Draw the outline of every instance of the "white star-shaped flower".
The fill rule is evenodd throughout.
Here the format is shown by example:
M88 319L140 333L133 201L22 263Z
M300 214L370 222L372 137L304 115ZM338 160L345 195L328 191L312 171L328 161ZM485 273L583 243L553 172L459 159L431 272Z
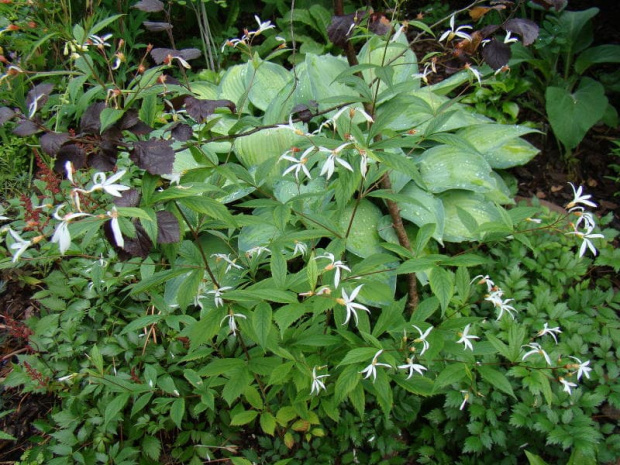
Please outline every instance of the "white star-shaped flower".
M378 358L383 351L383 348L377 352L373 358L371 363L365 369L359 372L366 375L363 379L368 379L372 376L373 384L376 379L377 374L376 367L378 366L382 366L390 368L390 364L382 363L378 362Z
M419 364L415 364L411 358L406 359L407 363L406 364L398 366L399 369L403 369L410 370L406 379L410 379L413 375L414 370L415 371L421 375L423 376L424 374L424 370L427 370L427 368Z
M473 346L470 340L477 339L480 337L472 335L469 335L469 331L471 324L467 324L462 333L458 333L458 335L462 337L456 342L464 344L464 350L469 349L473 352Z
M318 395L321 389L327 390L325 385L322 379L330 376L329 374L317 375L316 370L322 368L314 366L312 373L311 395L314 394Z
M342 297L335 300L338 302L338 303L345 306L347 314L343 325L348 324L352 315L354 317L356 326L357 326L358 322L357 310L364 310L370 314L370 310L365 306L361 304L354 302L354 300L361 289L364 285L359 285L352 291L350 297L343 288L341 291Z

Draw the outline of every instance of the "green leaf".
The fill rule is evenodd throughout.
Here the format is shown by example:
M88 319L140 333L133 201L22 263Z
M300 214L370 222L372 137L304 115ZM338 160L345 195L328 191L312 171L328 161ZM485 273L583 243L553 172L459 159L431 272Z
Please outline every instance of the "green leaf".
M252 326L257 337L257 342L262 348L266 348L268 338L272 325L272 308L267 302L261 302L256 306L252 315Z
M170 416L172 420L179 429L181 429L182 422L185 412L185 398L177 398L172 404L170 411Z
M276 424L276 420L274 416L269 412L263 412L261 415L259 420L261 428L263 432L269 435L273 436L275 432Z
M598 122L603 116L608 103L604 87L599 82L589 78L583 78L575 92L571 93L566 88L550 86L546 89L545 97L546 101L546 109L549 120L555 135L567 149L573 149L581 142L588 130Z
M240 366L229 371L226 375L231 378L226 383L222 392L222 398L231 406L235 400L239 398L244 392L253 379L253 378L247 366Z
M164 315L159 314L157 315L148 315L141 317L137 318L125 326L120 333L121 335L136 331L141 330L146 327L158 323L162 319Z
M262 289L246 289L242 290L235 290L226 293L226 299L231 301L240 302L252 302L265 300L280 303L297 303L298 299L297 294L286 291Z
M106 427L123 409L127 403L130 397L130 393L122 393L113 398L106 406L104 412L104 427Z
M197 347L211 340L219 330L223 315L222 315L214 309L212 309L198 321L188 327L187 334L190 340L190 352L196 350Z
M310 287L310 290L315 290L318 278L318 267L315 258L315 254L313 250L307 262L306 271L307 276Z
M141 448L144 453L151 459L158 462L161 452L161 443L157 436L151 435L145 435L142 440L141 444Z
M512 353L508 346L504 342L500 341L497 337L491 334L486 334L487 339L499 353L507 359L513 362L516 361L512 359ZM518 357L518 352L517 355Z
M454 293L454 286L455 280L454 273L438 266L432 268L429 277L429 281L432 292L439 300L442 310L442 317L447 308Z
M233 465L252 465L252 462L244 458L240 457L232 457L227 459L230 460Z
M440 389L446 386L458 383L467 376L467 369L465 364L460 362L451 362L440 373L435 381L434 392L436 393L440 391Z
M588 48L581 53L575 62L575 69L577 73L582 74L591 66L595 64L606 63L616 63L620 62L620 45L605 44L603 45Z
M286 260L284 256L280 250L272 250L272 253L270 261L270 266L273 279L275 284L278 289L284 289L286 284L287 268L287 264Z
M370 363L375 355L379 349L370 347L364 347L362 348L356 348L349 351L340 363L339 366L359 363L363 362Z
M254 410L245 411L238 413L232 417L231 422L231 426L239 426L247 424L251 422L258 416L258 412ZM275 428L275 419L273 419L274 425Z
M126 111L112 108L104 108L101 112L100 116L100 120L101 126L100 133L102 133L111 126L115 123L122 118Z
M215 219L220 220L230 227L237 227L234 217L231 214L226 207L216 200L205 196L196 197L192 197L180 199L179 202L188 208L196 212L207 215Z
M93 365L99 374L103 374L104 372L104 364L103 358L101 354L97 345L94 345L91 350L90 355L90 359L93 364Z
M115 21L119 19L124 16L126 15L123 14L116 14L105 18L97 23L90 29L89 34L96 34ZM84 42L80 42L78 43L82 43Z
M530 465L549 465L542 458L537 455L534 454L529 452L530 451L525 450L525 453Z
M334 395L337 403L339 403L347 397L355 388L359 384L361 377L357 366L352 365L345 368L339 376L336 382ZM374 355L374 353L370 356Z
M485 381L486 381L493 387L497 388L502 391L508 394L516 399L511 385L509 381L504 374L497 370L487 365L481 365L476 367L477 370Z
M17 438L3 431L0 431L0 440L15 441L17 441Z

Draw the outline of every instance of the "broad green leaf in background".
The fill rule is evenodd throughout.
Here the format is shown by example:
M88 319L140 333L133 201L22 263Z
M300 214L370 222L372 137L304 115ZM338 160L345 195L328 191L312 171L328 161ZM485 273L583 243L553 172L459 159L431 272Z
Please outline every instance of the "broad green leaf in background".
M401 35L396 41L386 44L385 40L378 36L373 36L364 45L358 54L358 60L360 64L371 64L376 65L380 68L367 69L361 72L365 80L370 85L382 73L378 70L385 69L389 63L388 69L393 70L393 74L389 80L393 85L411 81L411 90L419 88L419 80L415 80L410 77L418 71L417 58L409 46L405 33ZM387 88L388 84L382 79L379 89L380 92Z
M252 104L261 110L265 111L273 100L280 94L292 77L289 71L280 65L266 61L256 60L248 63L245 75L245 86L249 89L249 98Z
M400 194L411 198L413 202L397 202L400 209L401 215L404 219L408 220L421 227L427 224L435 224L436 228L432 236L439 242L443 241L445 218L444 207L442 201L430 193L420 188L415 183L411 182L401 190Z
M495 183L491 175L492 170L489 164L480 154L465 148L445 145L440 145L424 152L418 160L418 164L423 181L428 186L428 190L433 193L438 193L453 189L462 189L477 192L487 192L495 188Z
M593 65L603 63L616 63L620 62L620 45L608 44L588 48L580 54L575 63L575 69L580 75Z
M445 220L444 239L451 242L459 242L469 240L478 240L478 234L472 233L463 222L462 215L459 215L458 210L463 210L468 214L476 221L477 225L482 225L489 222L502 222L501 216L496 205L485 199L483 195L477 193L465 191L450 191L439 196L443 204L445 213Z
M339 226L342 231L346 232L353 214L354 216L349 235L346 241L346 248L351 252L363 258L383 251L379 244L382 242L378 232L378 227L379 221L383 215L380 209L374 204L368 200L362 199L359 204L351 203L340 216Z
M552 86L548 87L545 94L547 115L555 135L567 149L573 149L581 142L589 129L603 117L608 103L604 87L599 82L589 78L583 78L580 83L578 89L572 93L565 88Z
M539 151L532 145L519 137L529 133L537 132L537 130L525 126L492 124L477 124L458 130L457 135L461 137L471 144L486 160L493 169L504 169L524 164L531 160Z

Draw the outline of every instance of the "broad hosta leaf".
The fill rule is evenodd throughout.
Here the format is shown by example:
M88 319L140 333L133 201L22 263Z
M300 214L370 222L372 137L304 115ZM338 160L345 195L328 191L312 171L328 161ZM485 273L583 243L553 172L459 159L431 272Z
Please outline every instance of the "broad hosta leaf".
M358 55L358 60L360 64L370 64L377 65L379 68L368 69L361 71L365 81L370 84L377 76L382 74L379 70L384 69L389 69L393 70L393 74L390 78L382 79L380 87L380 91L384 90L389 86L385 81L390 81L394 85L406 82L412 82L411 90L415 89L419 87L421 81L412 79L411 75L418 72L417 60L416 56L408 45L406 35L402 33L396 41L391 41L386 45L386 41L379 37L373 37L365 43Z
M583 78L577 90L573 94L564 88L551 86L547 88L545 95L546 101L546 109L551 126L557 138L569 149L575 148L581 141L589 129L602 118L608 103L604 88L599 82L589 78Z
M462 189L477 192L487 192L495 188L495 183L491 175L492 170L488 162L479 154L468 149L455 146L440 145L424 152L419 159L419 169L423 180L430 192L438 193L453 189Z
M156 139L152 139L147 141L140 141L134 142L130 157L139 167L148 171L149 173L159 175L172 173L173 163L174 163L175 153L172 147L172 142L168 140Z
M469 142L482 155L492 168L497 169L504 169L516 166L522 165L528 162L538 153L538 149L519 137L534 132L538 130L524 126L493 124L480 124L467 127L458 131L457 135Z
M445 212L445 220L444 239L451 242L459 242L469 240L477 240L479 235L470 231L463 222L463 214L459 215L459 211L463 211L476 222L478 226L482 225L489 222L502 222L501 216L496 205L486 199L483 195L472 192L460 191L453 191L442 194L440 198L443 204Z
M432 235L438 242L442 241L444 233L445 217L444 207L442 201L430 193L420 188L415 183L411 182L401 190L400 194L407 197L411 198L412 202L397 202L400 209L401 215L404 219L408 220L421 227L427 224L436 224L436 229Z
M234 149L238 157L244 166L248 167L256 166L269 159L278 158L293 146L301 142L303 138L297 135L291 130L280 128L271 128L237 139L234 144Z
M290 72L280 65L267 61L263 61L258 63L250 62L246 70L245 77L245 84L249 91L249 98L252 104L261 110L265 111L273 100L277 97L285 86L292 78Z
M356 91L345 85L336 81L336 78L349 67L345 59L336 57L329 55L321 55L307 54L304 63L299 65L297 75L299 79L296 96L298 102L307 102L313 100L319 102L331 97L341 97L341 102L345 102L346 96L358 97L358 95Z
M378 232L378 227L379 221L383 215L380 209L374 204L368 200L364 199L359 202L357 209L354 203L350 204L340 216L339 226L342 231L346 231L349 225L352 216L354 213L353 223L346 241L346 249L351 252L363 258L365 258L376 253L380 253L384 250L380 247L381 239Z

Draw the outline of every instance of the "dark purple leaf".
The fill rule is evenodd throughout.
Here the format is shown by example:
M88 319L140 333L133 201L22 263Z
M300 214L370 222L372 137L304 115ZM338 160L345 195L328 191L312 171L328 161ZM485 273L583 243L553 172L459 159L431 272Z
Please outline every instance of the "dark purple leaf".
M159 12L164 10L164 5L162 1L156 0L141 0L132 7L145 12Z
M179 242L180 238L180 232L178 220L173 214L167 211L158 211L156 214L157 218L158 232L157 243L162 244Z
M100 150L95 153L89 155L88 161L90 166L94 167L97 171L110 171L114 169L116 165L117 159L117 150Z
M143 26L148 30L152 32L158 32L170 30L173 28L172 24L171 24L167 22L162 22L144 21Z
M340 16L332 16L330 25L327 30L329 40L336 45L344 48L355 26L359 24L365 13L358 11L351 14Z
M80 130L85 133L99 134L101 128L101 124L100 117L102 111L106 106L105 102L97 102L90 105L85 111L81 119L80 124Z
M7 107L1 107L0 110L0 126L3 125L9 120L15 116L15 112L9 108Z
M36 110L42 108L49 98L49 94L53 91L55 85L48 83L44 83L36 86L28 92L26 99L26 105L28 114L32 114L36 113Z
M185 99L185 107L188 114L196 121L200 123L204 121L209 115L212 115L217 108L229 108L232 113L236 113L236 106L231 100L209 100L197 99L191 96L187 96Z
M132 188L121 193L121 197L115 197L113 200L114 204L119 207L138 207L140 200L140 191L136 189Z
M111 221L107 221L104 225L104 232L108 241L115 249L122 260L126 260L135 257L146 258L148 255L152 247L152 242L144 229L137 221L133 221L136 233L136 238L129 238L123 235L124 241L124 245L122 249L117 246L111 227Z
M519 18L515 18L507 21L503 24L503 28L507 31L509 31L517 34L522 37L523 45L527 46L532 44L537 38L539 34L539 28L537 24L531 20Z
M379 12L374 12L376 13L371 14L369 20L368 27L370 31L377 35L384 35L392 29L390 21L384 14Z
M40 137L40 144L43 151L52 156L55 156L58 152L63 144L65 144L70 138L69 133L61 133L49 132Z
M75 170L83 169L86 165L86 154L83 148L75 144L66 144L61 147L56 156L56 160L54 166L54 170L59 173L65 173L65 165L66 161L71 161Z
M312 119L314 115L310 109L307 104L299 104L291 109L291 114L296 115L302 122L307 123Z
M39 125L34 122L30 120L20 120L15 127L12 132L16 135L23 137L29 136L37 133L41 131Z
M178 57L184 60L191 60L200 57L202 53L199 49L193 48L178 50L163 48L155 48L151 50L151 55L156 64L163 64L161 63L169 64L172 60L174 58Z
M159 175L172 173L175 154L172 148L172 142L159 139L153 139L146 141L134 142L130 157L133 162L137 164L140 168L145 170L152 174Z
M134 109L131 109L126 111L120 120L116 125L118 127L122 130L128 130L140 122L138 114L138 111Z
M508 64L511 54L510 46L493 38L492 40L483 47L482 54L484 60L489 66L495 70L499 69Z
M179 141L184 142L188 140L192 137L193 133L191 126L183 123L177 123L171 130L171 134L174 139Z
M533 2L534 3L539 5L543 7L547 10L548 10L552 7L556 9L555 10L559 12L566 5L567 1L568 0L532 0Z
M146 135L150 134L153 130L150 126L145 123L141 121L140 120L137 124L128 129L130 132L136 135Z
M499 28L499 26L494 24L492 24L486 26L479 30L479 32L482 38L483 39L487 38L495 33Z

